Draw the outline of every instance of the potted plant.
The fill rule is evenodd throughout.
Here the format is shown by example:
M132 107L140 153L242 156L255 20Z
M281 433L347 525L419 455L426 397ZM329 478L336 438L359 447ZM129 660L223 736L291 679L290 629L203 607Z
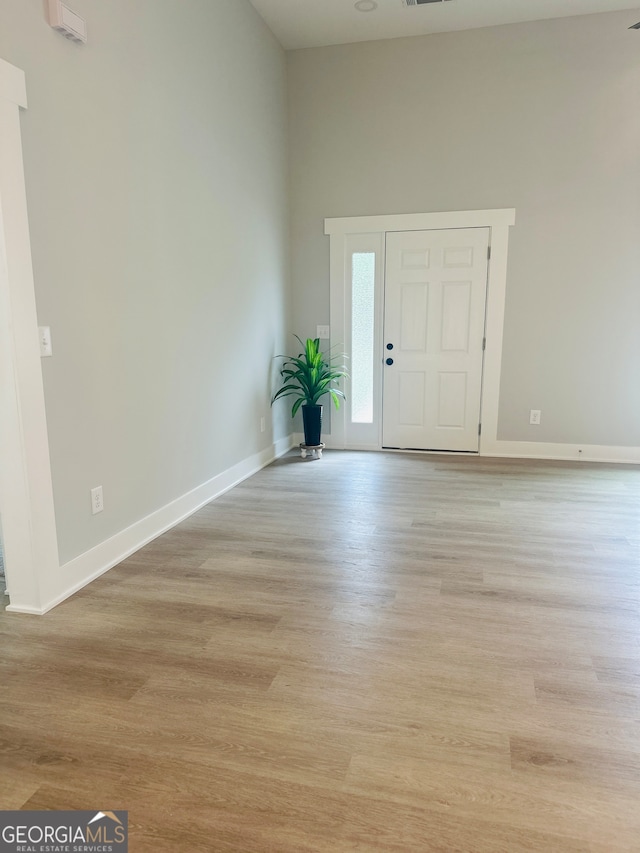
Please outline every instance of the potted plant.
M320 339L308 338L305 343L296 335L297 339L303 348L303 352L296 356L275 356L284 360L280 373L284 384L273 396L271 404L281 397L292 396L296 398L292 406L291 414L293 418L302 406L304 430L304 444L308 447L317 447L321 445L322 414L323 408L318 401L326 394L330 395L337 410L344 393L334 384L347 375L344 365L337 365L336 358L320 351Z

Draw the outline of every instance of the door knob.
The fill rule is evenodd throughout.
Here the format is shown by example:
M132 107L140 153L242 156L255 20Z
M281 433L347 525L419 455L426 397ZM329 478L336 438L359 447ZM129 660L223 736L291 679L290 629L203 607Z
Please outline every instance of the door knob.
M388 343L386 346L386 347L388 350L392 350L394 346L392 343Z
M391 366L394 362L393 358L387 358L385 363L390 366L390 364Z

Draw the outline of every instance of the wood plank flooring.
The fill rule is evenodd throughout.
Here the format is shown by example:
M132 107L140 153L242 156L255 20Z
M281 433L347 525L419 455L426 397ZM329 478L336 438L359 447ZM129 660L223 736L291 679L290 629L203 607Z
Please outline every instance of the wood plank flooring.
M287 456L228 493L42 618L0 614L0 809L129 809L130 851L274 853L420 851L596 851L640 851L640 467L327 451L320 461Z

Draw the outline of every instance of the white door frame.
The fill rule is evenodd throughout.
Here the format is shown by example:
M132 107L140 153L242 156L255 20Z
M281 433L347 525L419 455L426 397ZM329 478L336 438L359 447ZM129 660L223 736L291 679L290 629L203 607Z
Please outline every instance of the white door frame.
M52 484L39 345L20 127L20 110L27 107L25 77L21 70L0 59L0 487L7 586L10 596L9 611L42 613L43 590L59 567Z
M515 223L515 208L482 210L439 212L416 214L399 214L325 219L325 234L330 236L330 307L331 345L338 344L346 340L347 295L350 283L347 278L346 237L355 234L383 234L390 231L403 231L482 227L490 228L491 257L489 267L486 312L486 344L482 388L480 455L494 453L498 445L497 432L504 317L509 228ZM330 446L346 449L346 406L337 411L332 413Z

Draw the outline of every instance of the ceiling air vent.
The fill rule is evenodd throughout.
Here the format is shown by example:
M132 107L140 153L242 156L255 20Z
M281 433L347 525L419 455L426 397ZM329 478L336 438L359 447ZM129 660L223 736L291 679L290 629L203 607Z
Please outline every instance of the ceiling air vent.
M419 5L447 2L450 0L402 0L403 5L406 7L411 7Z

